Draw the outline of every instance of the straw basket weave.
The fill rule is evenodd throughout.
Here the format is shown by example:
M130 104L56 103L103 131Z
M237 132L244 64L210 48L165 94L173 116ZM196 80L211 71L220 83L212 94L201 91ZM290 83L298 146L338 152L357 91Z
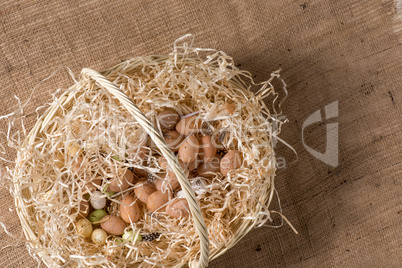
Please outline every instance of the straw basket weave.
M90 69L83 69L81 73L84 80L92 79L101 89L106 90L117 99L120 103L142 127L152 140L165 158L177 177L181 187L188 202L192 217L193 223L199 236L200 244L200 251L198 256L198 260L187 260L187 264L192 267L207 267L209 261L217 257L233 246L252 229L259 223L256 219L239 218L232 225L233 236L231 240L217 248L210 248L209 236L213 236L213 233L209 233L201 212L200 207L193 189L181 167L175 155L169 148L160 132L141 111L129 97L114 84L105 78L122 70L124 62L106 71L99 73ZM23 163L30 153L21 150L18 155L17 163L14 173L14 191L22 194L14 196L18 215L22 224L23 231L32 248L40 246L32 241L38 240L38 234L36 229L32 226L31 221L35 212L35 208L26 206L24 199L29 197L33 194L19 183L19 178L24 177ZM68 109L74 105L74 100L80 93L81 88L85 81L79 81L57 99L59 100L53 103L38 120L26 139L26 144L32 144L35 140L48 125L52 118L57 114L60 107ZM273 192L273 175L269 177L270 183L265 184L264 194L260 197L261 203L252 208L256 215L267 207L272 200ZM232 78L230 84L238 90L250 94L241 81L236 78ZM48 267L61 267L54 259L44 256L38 255ZM170 57L166 56L148 56L147 58L157 62L162 65ZM131 68L125 71L132 71L137 68L141 68L142 60L131 61ZM193 59L189 58L188 61L196 61L199 59Z

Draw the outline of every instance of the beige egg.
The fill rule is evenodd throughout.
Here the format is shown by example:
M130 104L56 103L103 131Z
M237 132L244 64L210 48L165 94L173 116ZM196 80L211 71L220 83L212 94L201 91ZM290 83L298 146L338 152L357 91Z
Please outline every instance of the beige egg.
M170 129L174 129L179 121L180 121L180 117L179 113L172 109L168 109L170 108L164 110L158 114L158 120L160 124L163 128Z
M124 229L125 229L127 225L126 224L122 219L112 215L107 215L102 218L102 221L104 221L100 224L102 229L108 233L112 235L120 235L124 234Z
M217 149L211 136L210 136L207 135L200 138L200 155L201 159L205 162L208 162L215 157L217 150Z
M202 121L196 117L196 115L192 116L189 116L185 117L179 121L176 127L177 132L181 134L186 136L189 135L194 132L198 132L200 130L202 123Z
M242 164L242 156L240 152L236 150L230 150L221 160L220 165L220 169L221 173L225 176L232 170L234 170L240 168Z
M171 216L175 218L185 217L186 218L189 216L190 212L189 206L187 201L185 198L181 198L173 201L169 204L167 205L166 209L166 213Z
M127 169L122 177L114 178L110 180L110 184L108 189L114 192L118 192L123 191L129 188L130 186L134 181L134 175L131 171Z
M169 200L170 194L167 192L163 193L160 191L156 191L149 196L147 202L147 208L152 212L159 211L157 212L162 212L166 209L163 207L164 208L160 208L165 205Z
M150 194L151 194L157 190L153 184L147 181L143 182L142 181L135 184L135 186L134 191L137 198L144 203L147 203L148 198Z
M77 233L82 235L87 238L91 236L93 230L92 225L90 221L84 218L77 221L76 226Z
M102 229L95 229L92 233L91 238L94 243L99 245L103 245L106 241L107 237L107 233Z
M208 162L204 162L200 164L197 170L197 173L201 176L207 178L211 178L215 175L213 174L216 173L220 172L220 161L221 161L219 157L214 157Z
M170 149L174 152L175 152L178 150L179 146L184 139L185 137L177 132L178 131L172 131L166 132L164 135L165 141Z
M128 223L134 222L138 221L141 215L141 211L138 205L138 203L134 197L130 195L125 195L127 196L124 196L121 202L123 203L120 206L120 215L123 220L124 221Z
M182 144L179 148L178 155L180 159L181 160L185 163L189 163L193 162L197 158L199 151L199 143L197 138L193 135L192 135L187 137L187 138Z

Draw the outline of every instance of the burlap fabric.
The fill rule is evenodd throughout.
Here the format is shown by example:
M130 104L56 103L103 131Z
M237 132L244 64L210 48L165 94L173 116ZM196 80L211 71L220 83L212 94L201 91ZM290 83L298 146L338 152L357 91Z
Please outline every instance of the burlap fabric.
M250 233L234 248L210 264L211 267L400 267L402 263L401 224L402 210L401 201L402 149L401 107L402 59L401 48L392 19L397 15L392 1L204 1L89 1L2 1L0 5L0 115L8 114L17 107L16 95L26 101L32 88L59 67L69 67L76 76L84 66L103 71L121 61L137 55L170 53L174 39L188 33L194 33L196 46L217 48L233 56L238 65L254 74L257 81L265 80L271 71L282 68L282 74L288 85L289 96L282 110L289 120L280 136L296 149L299 158L297 162L289 149L279 143L276 148L278 156L283 158L287 166L278 171L276 182L284 213L300 233L296 236L287 225L280 229L260 228ZM73 82L62 69L58 74L41 85L25 109L27 125L32 127L36 119L35 108L50 100L50 95L56 88L66 88ZM14 247L3 247L17 242L0 230L0 267L33 267L37 264L29 255L24 244L20 242ZM0 219L17 238L21 235L21 228L13 207L13 200L3 187L0 199ZM325 153L326 148L335 155L339 147L339 165L335 162L324 163L322 156L314 157L312 151ZM306 121L316 110L321 110L322 120L308 125ZM4 131L5 125L2 120L0 129ZM6 142L1 134L1 143Z

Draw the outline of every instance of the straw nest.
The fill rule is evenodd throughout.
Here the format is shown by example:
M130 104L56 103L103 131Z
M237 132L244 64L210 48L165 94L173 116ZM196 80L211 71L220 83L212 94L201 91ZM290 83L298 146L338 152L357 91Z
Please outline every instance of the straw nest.
M108 267L206 266L208 261L217 257L233 246L253 228L263 224L270 219L269 206L274 196L275 157L273 149L273 137L277 134L272 127L272 119L263 99L271 94L276 94L271 82L280 75L276 72L271 75L270 80L261 84L255 95L243 80L252 81L250 74L237 68L230 57L220 51L195 49L186 43L187 37L176 42L172 54L132 58L119 64L95 77L97 73L85 69L80 80L54 101L41 117L18 149L18 156L13 174L14 194L18 214L32 255L39 256L48 267L80 267L85 266ZM127 225L127 229L143 234L156 234L153 241L132 242L110 234L105 244L98 245L78 234L75 224L80 216L80 207L87 192L83 186L97 176L105 178L120 177L128 167L139 177L147 176L150 181L156 180L163 171L157 158L163 154L179 178L182 191L174 190L171 201L179 195L189 200L191 215L187 217L172 218L161 210L150 214L145 205L140 204L142 215L139 221ZM206 178L201 178L195 173L184 173L178 164L176 157L161 139L164 130L157 119L157 114L168 106L184 116L194 115L202 126L193 133L197 136L208 134L219 144L218 153L224 154L230 150L238 150L242 156L241 166L224 176L219 171ZM119 207L123 195L131 192L134 186L130 185L128 189L108 197L108 214L119 216ZM102 76L115 85L114 94L103 85ZM127 107L138 108L146 117L131 111ZM103 190L107 181L93 187ZM126 94L128 103L122 104L121 100Z

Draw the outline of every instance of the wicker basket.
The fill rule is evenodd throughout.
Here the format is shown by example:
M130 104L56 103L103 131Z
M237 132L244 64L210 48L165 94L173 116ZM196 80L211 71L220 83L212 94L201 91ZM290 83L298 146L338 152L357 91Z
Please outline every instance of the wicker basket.
M166 144L162 135L159 131L141 111L129 97L105 77L110 77L122 70L123 66L127 67L127 63L123 62L108 70L100 73L89 69L83 69L82 72L83 79L74 85L68 90L55 102L50 106L38 120L26 139L26 144L33 144L36 138L41 135L42 130L47 127L52 118L57 114L60 107L68 108L73 106L75 98L80 94L80 90L88 79L94 80L99 87L106 90L118 100L121 104L133 117L149 135L162 154L167 160L176 175L190 207L193 222L200 239L200 251L198 256L198 260L186 260L187 264L192 267L206 267L209 261L217 257L233 246L243 237L258 224L262 222L257 219L244 219L240 218L233 223L231 227L233 234L232 239L225 244L218 247L210 248L209 236L213 236L213 233L209 233L201 212L200 206L193 189L185 175L175 155ZM15 193L19 193L15 197L17 212L21 222L24 233L32 248L34 249L39 246L36 242L38 238L38 232L31 223L32 218L35 213L35 209L25 203L24 199L33 195L30 191L19 183L19 179L24 176L23 162L29 157L29 151L20 151L18 155L18 164L14 171L14 177ZM251 209L258 215L268 207L274 195L273 186L274 169L266 179L268 182L264 184L263 194L259 199L261 202ZM231 86L246 94L251 94L238 77L230 80ZM59 260L52 259L47 256L42 256L39 252L39 256L48 267L60 267ZM148 56L147 59L163 64L170 56ZM130 61L130 72L137 68L141 68L142 60L140 59ZM275 159L276 158L272 157L270 165L274 167ZM192 58L188 61L198 61L199 59ZM261 109L265 108L261 105Z

